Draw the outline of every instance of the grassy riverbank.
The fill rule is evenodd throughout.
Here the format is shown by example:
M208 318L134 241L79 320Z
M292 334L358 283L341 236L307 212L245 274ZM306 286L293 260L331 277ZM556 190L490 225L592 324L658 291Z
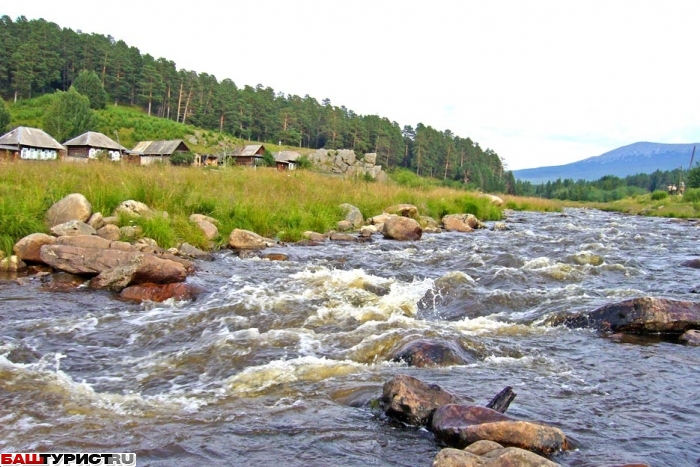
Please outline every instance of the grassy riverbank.
M233 167L207 169L158 165L146 167L95 162L80 164L42 161L34 163L8 163L0 165L0 250L9 251L16 240L33 232L48 232L43 217L49 207L67 194L78 192L86 196L93 206L93 210L109 216L120 202L131 199L143 202L155 210L168 212L169 216L135 221L143 227L145 235L155 239L163 247L175 246L183 240L203 247L205 238L187 219L191 213L206 214L220 220L221 243L225 243L230 232L235 228L251 230L262 235L289 241L299 239L305 230L324 232L334 227L344 217L337 205L348 202L358 207L366 218L380 213L387 207L401 202L417 205L421 214L437 218L449 213L471 213L483 220L496 220L502 217L501 209L474 193L446 188L407 188L392 183L382 184L360 180L347 180L306 171L279 172L274 169Z

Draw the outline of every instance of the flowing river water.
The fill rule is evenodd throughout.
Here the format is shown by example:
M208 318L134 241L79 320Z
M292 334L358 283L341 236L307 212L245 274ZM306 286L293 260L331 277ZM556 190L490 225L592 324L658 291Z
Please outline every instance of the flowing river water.
M559 213L507 213L506 229L426 235L420 242L402 243L377 238L371 243L330 243L314 247L291 246L272 249L290 256L286 262L238 258L228 251L217 253L216 261L198 263L199 271L188 280L207 290L196 302L136 305L119 301L111 294L81 288L71 292L46 292L38 280L0 282L0 452L135 452L142 466L237 466L260 465L311 466L429 466L441 447L428 431L391 422L369 402L381 395L382 385L397 374L408 374L484 404L506 385L518 394L506 413L515 418L540 421L561 428L578 447L553 459L564 466L606 466L635 462L674 467L700 465L700 350L657 339L610 339L590 330L546 326L547 317L562 312L586 312L609 303L642 296L697 300L691 290L700 285L697 271L678 265L698 255L698 224L574 209ZM392 361L391 354L408 341L427 337L458 343L469 357L465 365L418 368Z

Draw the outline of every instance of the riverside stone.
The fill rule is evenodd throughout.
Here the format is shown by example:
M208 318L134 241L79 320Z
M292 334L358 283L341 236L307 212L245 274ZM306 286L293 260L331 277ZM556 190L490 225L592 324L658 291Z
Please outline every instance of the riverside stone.
M179 253L184 256L187 256L193 258L207 261L211 261L215 258L209 253L193 246L188 243L183 243L179 249Z
M393 353L391 359L394 361L401 361L406 362L409 366L422 367L439 366L462 365L467 364L474 359L469 359L466 354L456 343L423 339L408 342L397 351Z
M63 236L95 235L97 232L87 224L78 220L73 220L53 226L50 230L52 234L58 237Z
M466 232L470 232L479 228L483 228L483 224L472 214L451 214L443 217L442 219L442 223L445 229L449 231Z
M450 448L442 449L436 456L433 463L433 467L558 467L558 464L534 453L518 448L512 447L494 450L482 456L477 455L469 451Z
M415 205L407 204L397 204L399 205L394 205L387 208L384 211L389 214L393 214L404 217L408 217L416 220L420 220L418 209Z
M105 226L106 224L102 215L100 212L97 212L92 214L87 222L88 224L96 230L98 230Z
M40 253L40 248L44 245L48 245L56 243L56 237L41 233L35 233L24 237L21 239L14 245L13 250L19 259L24 261L41 262Z
M124 214L135 217L150 217L154 215L154 213L152 209L144 203L138 201L132 200L128 200L121 203L115 210L115 215Z
M421 426L427 423L435 410L443 405L460 403L463 399L458 396L446 391L436 384L429 384L407 375L399 375L384 384L381 402L384 410L387 415L408 424Z
M437 438L448 446L463 448L472 443L465 444L460 435L460 430L469 426L500 421L509 421L513 419L497 411L484 407L470 405L446 404L436 409L431 419L430 428Z
M384 237L401 241L411 241L420 240L422 236L422 229L416 220L406 217L391 217L385 222L382 229L382 233Z
M234 249L248 250L249 249L263 249L268 247L274 245L274 241L263 237L251 231L240 229L234 229L229 236L229 246Z
M364 218L359 208L347 203L342 203L339 207L343 212L345 216L344 220L350 222L351 228L358 229L364 224Z
M215 224L207 220L199 220L195 222L195 223L209 241L216 239L219 235L219 231Z
M700 346L700 330L689 330L682 334L679 340L684 343L691 346Z
M497 196L489 194L482 194L478 197L487 199L491 201L491 203L497 206L502 206L504 203L503 199Z
M347 220L343 220L338 222L337 227L338 231L343 232L351 231L354 228L352 222L351 222Z
M107 224L101 228L97 232L97 236L112 241L116 241L120 239L121 235L120 228L115 225L111 224Z
M90 287L97 289L107 289L115 291L120 291L131 285L146 283L164 284L178 282L182 282L186 279L187 273L185 267L180 263L146 254L148 255L136 255L128 264L111 268L103 271L90 281Z
M40 250L40 259L46 264L56 269L75 274L81 274L96 275L107 269L125 265L129 263L135 258L144 254L132 251L123 251L110 248L111 249L82 248L68 245L43 245Z
M490 440L509 447L515 447L547 455L568 449L568 440L562 431L554 427L523 421L507 420L470 425L462 428L458 428L455 436L458 440L454 446L463 448L479 440Z
M95 235L79 235L75 236L64 236L56 238L55 244L73 246L83 248L100 248L105 249L110 248L112 241L100 237Z
M310 231L306 231L301 235L305 238L313 242L325 242L328 238L324 235L316 232Z
M74 193L68 195L57 202L49 208L45 215L45 219L49 228L75 220L85 222L89 219L92 213L92 206L85 196L79 193Z
M15 272L21 271L26 269L26 264L20 259L19 259L17 255L13 255L9 257L6 257L0 261L0 271Z

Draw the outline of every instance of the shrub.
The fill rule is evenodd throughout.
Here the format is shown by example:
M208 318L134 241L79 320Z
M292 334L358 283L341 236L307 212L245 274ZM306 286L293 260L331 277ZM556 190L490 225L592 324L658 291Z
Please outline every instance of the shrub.
M664 191L658 190L654 191L651 195L651 199L654 200L660 200L664 199L668 197L668 193Z
M683 196L683 202L693 203L698 202L700 201L700 188L692 188L686 190Z
M170 157L170 161L172 165L181 166L188 166L192 164L194 160L194 153L187 151L189 152L178 152L174 154Z

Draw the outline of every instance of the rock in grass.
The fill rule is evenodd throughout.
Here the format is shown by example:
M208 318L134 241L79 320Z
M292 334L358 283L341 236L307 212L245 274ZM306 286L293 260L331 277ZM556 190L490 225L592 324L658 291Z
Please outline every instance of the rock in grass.
M45 219L49 228L74 220L84 222L88 221L92 213L92 207L90 203L84 195L78 193L74 193L68 195L51 206L46 213Z
M234 249L246 250L263 249L268 247L274 245L274 241L263 237L251 231L240 229L234 229L229 236L229 246Z
M43 245L50 245L56 243L56 237L41 233L35 233L24 237L15 244L13 248L14 253L18 256L18 258L24 261L41 262L40 254L40 250Z
M84 222L77 220L72 220L67 222L53 226L50 230L52 234L58 237L63 236L95 235L97 234L96 230Z

